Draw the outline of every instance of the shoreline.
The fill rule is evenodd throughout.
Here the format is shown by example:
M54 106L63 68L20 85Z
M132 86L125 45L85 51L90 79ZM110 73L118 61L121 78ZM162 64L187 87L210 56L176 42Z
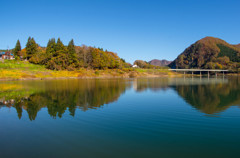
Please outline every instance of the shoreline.
M121 79L140 78L157 78L160 77L158 78L174 77L172 78L177 77L182 77L182 75L171 75L173 76L165 75L148 75L144 76L131 77L127 76L95 76L89 77L91 76L77 77L54 77L38 78L0 78L0 81L19 81L36 80L56 80L73 79L115 79L119 78L117 79L123 78Z
M174 78L182 77L180 78L187 77L185 78L196 77L200 77L200 76L195 74L196 75L186 75L184 76L183 74L165 75L159 75L146 74L142 75L131 77L127 75L119 76L112 76L106 75L108 76L91 76L73 77L48 77L42 78L38 77L32 78L0 78L0 81L22 81L39 80L56 80L73 79L122 79L140 78ZM240 76L240 74L225 74L225 76L229 77L234 76ZM222 75L218 75L218 77L222 77ZM212 76L211 78L216 78ZM201 76L203 77L208 77L206 76Z
M77 70L72 71L64 70L50 70L45 68L45 66L33 64L26 61L4 61L4 63L0 63L0 81L12 81L35 80L43 80L78 79L98 79L121 78L154 78L158 77L163 78L170 77L168 78L183 77L192 77L192 74L170 71L167 67L163 67L158 69L154 69L132 68L110 69L95 69L81 68ZM239 76L240 73L228 73L224 76ZM200 77L200 74L193 74L193 77ZM218 74L218 76L222 76L222 74ZM204 74L201 76L203 77L206 75Z

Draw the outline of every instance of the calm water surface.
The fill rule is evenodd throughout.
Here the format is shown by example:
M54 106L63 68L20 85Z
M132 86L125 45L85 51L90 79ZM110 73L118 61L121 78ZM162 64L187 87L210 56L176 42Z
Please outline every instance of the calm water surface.
M30 81L0 82L0 158L56 157L113 158L151 158L177 158L229 158L240 157L240 78L213 78L209 79L201 78L176 78L172 79L164 78L154 78L150 79L105 79Z

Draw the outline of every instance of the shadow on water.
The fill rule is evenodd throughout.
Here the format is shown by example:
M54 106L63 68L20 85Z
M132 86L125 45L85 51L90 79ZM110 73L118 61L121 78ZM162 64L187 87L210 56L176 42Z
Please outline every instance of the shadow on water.
M22 117L23 109L27 111L30 120L35 120L39 111L43 108L47 108L50 116L54 118L61 117L67 109L70 113L73 117L77 108L85 111L89 109L96 109L104 105L117 101L120 96L128 89L132 86L136 92L143 92L147 90L154 92L165 90L172 89L189 104L200 111L206 114L214 114L225 110L231 106L240 105L240 79L238 78L223 79L209 78L161 78L140 78L138 79L129 80L123 79L115 79L107 80L103 79L73 80L62 80L40 81L26 81L6 82L0 84L0 107L12 107L16 109L19 119Z

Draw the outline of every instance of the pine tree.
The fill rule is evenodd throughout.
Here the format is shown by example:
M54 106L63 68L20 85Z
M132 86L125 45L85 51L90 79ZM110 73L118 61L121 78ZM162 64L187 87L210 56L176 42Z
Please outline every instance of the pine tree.
M28 40L27 44L26 45L26 49L27 59L29 60L33 55L34 54L37 52L38 45L37 44L34 39L34 38L29 37Z
M59 37L55 46L55 53L53 55L54 57L59 55L63 53L65 54L66 53L66 49L64 45L60 39Z
M68 60L69 64L75 67L78 65L79 65L79 63L77 59L77 56L74 43L73 38L69 43L67 48L68 50Z
M76 54L75 46L74 43L73 38L69 43L67 48L68 50L68 54L71 55Z
M47 55L51 55L55 54L56 50L56 45L55 38L53 38L49 40L47 45L46 52Z
M15 47L13 50L13 53L15 57L19 56L19 52L21 51L21 45L19 40L18 39Z
M64 45L60 39L59 37L56 44L56 51L65 50L65 46Z
M66 48L61 41L59 37L55 46L55 50L53 55L52 53L52 57L47 64L47 67L51 69L57 70L61 70L66 69L68 65L68 61L67 50ZM54 43L54 40L50 40L48 47L49 46L50 48L51 43Z

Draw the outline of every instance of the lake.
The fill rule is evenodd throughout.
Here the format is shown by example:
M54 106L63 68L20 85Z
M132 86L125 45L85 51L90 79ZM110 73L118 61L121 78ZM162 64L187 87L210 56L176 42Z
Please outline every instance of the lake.
M0 86L0 158L56 157L113 158L202 158L214 158L239 157L240 151L240 78L235 77L229 78L217 77L219 78L150 78L116 79L80 79L58 80L20 81L1 81Z

